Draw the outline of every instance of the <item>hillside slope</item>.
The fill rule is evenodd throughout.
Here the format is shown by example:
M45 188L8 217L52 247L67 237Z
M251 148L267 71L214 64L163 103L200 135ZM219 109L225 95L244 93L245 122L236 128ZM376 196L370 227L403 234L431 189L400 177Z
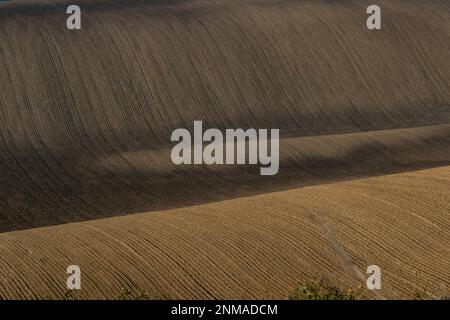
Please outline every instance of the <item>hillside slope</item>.
M48 298L61 299L67 296L65 268L73 264L80 266L82 273L82 290L70 293L69 297L90 299L146 296L152 299L168 298L187 299L224 299L285 298L297 284L322 278L345 289L365 287L366 267L373 264L380 266L382 273L382 290L375 294L363 289L362 296L370 298L413 298L417 291L426 297L449 296L450 286L450 202L450 167L420 171L304 188L172 210L139 214L0 234L0 298Z
M21 0L0 4L0 203L0 232L4 232L146 211L180 207L321 183L450 164L450 3L445 0L423 1L415 0L377 1L383 8L382 31L370 32L365 25L367 1L212 0L174 1L76 1L82 7L82 31L69 31L65 26L67 1ZM171 134L175 128L192 128L194 120L203 120L207 128L279 128L282 136L280 173L273 177L260 178L257 167L243 166L225 167L175 166L170 162Z

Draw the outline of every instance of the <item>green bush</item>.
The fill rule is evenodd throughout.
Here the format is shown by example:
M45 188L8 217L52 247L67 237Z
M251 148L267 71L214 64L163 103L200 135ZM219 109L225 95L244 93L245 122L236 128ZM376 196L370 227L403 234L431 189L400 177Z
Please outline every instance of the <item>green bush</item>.
M350 289L346 291L342 291L340 288L320 282L313 282L298 286L288 297L289 300L356 300L357 294L354 290Z

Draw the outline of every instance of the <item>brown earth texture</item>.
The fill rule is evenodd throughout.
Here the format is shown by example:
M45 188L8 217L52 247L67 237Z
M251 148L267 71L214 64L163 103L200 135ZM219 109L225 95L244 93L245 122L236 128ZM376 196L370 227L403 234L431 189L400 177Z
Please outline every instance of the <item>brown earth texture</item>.
M0 3L0 299L107 299L144 297L151 299L286 299L297 286L320 279L345 290L356 289L363 299L411 299L418 293L425 298L450 297L450 2L446 0L338 0L191 0L143 1L100 0L86 1L15 0ZM192 129L195 120L201 120L206 128L280 129L280 170L275 176L261 176L256 165L174 165L171 160L171 133L178 128ZM382 290L366 290L366 267L375 264L382 269ZM382 30L368 30L366 8L373 3L382 7ZM66 268L77 264L82 270L82 290L68 291ZM82 30L68 30L66 8L71 4L81 6Z

